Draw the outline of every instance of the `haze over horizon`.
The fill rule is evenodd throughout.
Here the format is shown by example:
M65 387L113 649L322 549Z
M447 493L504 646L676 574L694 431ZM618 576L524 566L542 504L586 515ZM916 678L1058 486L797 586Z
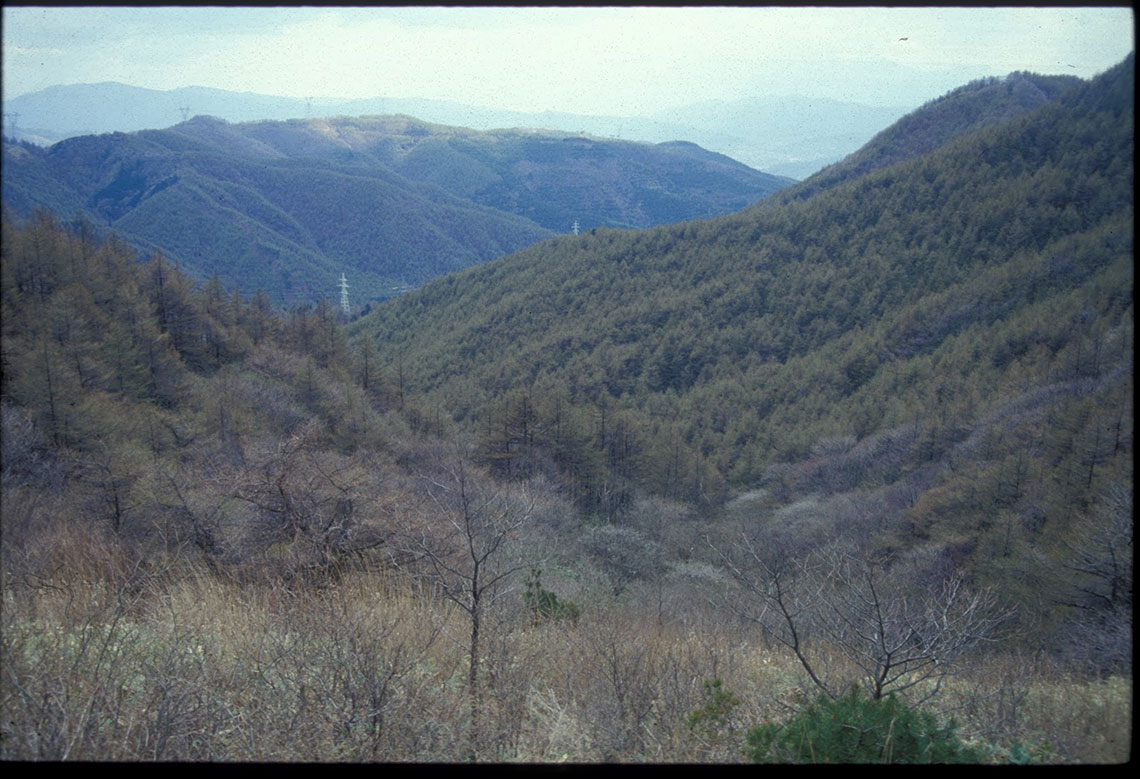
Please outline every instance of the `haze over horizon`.
M672 109L712 100L731 101L752 97L795 95L880 106L919 105L971 80L1019 70L1090 78L1119 62L1135 46L1131 7L1087 8L505 7L211 7L4 7L3 12L3 93L6 100L55 85L114 82L163 91L192 86L319 100L411 97L450 101L520 112L558 112L613 116L666 115Z

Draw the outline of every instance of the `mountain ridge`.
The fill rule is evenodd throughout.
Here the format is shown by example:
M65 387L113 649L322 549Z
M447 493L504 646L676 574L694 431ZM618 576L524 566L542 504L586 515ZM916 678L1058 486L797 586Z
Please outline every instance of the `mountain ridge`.
M1002 78L990 78L973 81L927 103L880 132L860 149L812 176L811 181L797 188L794 196L800 199L835 183L862 175L932 151L957 137L975 132L988 126L1003 123L1033 110L1054 99L1065 90L1075 88L1084 82L1074 76L1046 76L1016 71Z
M605 224L638 227L735 211L791 183L694 146L642 144L553 131L476 131L431 124L409 117L358 117L237 123L199 115L169 129L73 137L46 148L5 144L4 201L17 213L28 215L38 205L69 215L81 214L149 252L159 247L198 279L218 273L227 286L263 287L273 299L292 303L326 297L346 270L361 300L385 297L438 275L512 251L580 223L583 230Z
M647 116L596 116L549 111L530 113L468 105L451 101L410 98L324 99L306 100L194 86L162 91L108 82L88 85L58 85L5 100L5 115L20 115L22 128L8 128L9 133L45 146L73 135L166 128L193 115L214 115L231 122L346 116L406 114L439 124L485 130L538 127L653 143L686 139L738 159L756 169L800 179L854 150L908 110L904 107L883 107L808 98L756 98L720 103L722 116L710 123L709 112L691 106Z

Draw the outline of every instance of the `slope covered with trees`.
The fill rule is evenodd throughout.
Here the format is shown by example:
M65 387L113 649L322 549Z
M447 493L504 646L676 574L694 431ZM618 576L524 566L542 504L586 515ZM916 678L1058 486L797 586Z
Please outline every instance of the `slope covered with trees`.
M81 222L65 226L42 213L28 223L3 222L3 368L0 386L0 583L4 600L0 638L0 753L6 759L281 761L699 761L783 760L787 728L818 728L812 714L825 707L832 726L886 707L957 759L990 762L1118 762L1128 756L1130 681L1126 667L1103 678L1065 660L1065 642L1022 612L1015 632L1009 603L956 570L892 564L812 541L821 506L854 520L873 496L832 496L777 508L770 522L814 549L809 554L736 532L766 515L764 496L748 492L717 511L641 493L614 525L579 511L556 474L504 479L478 464L487 454L401 381L400 365L381 361L367 339L351 346L330 305L278 315L261 293L246 302L213 280L197 287L158 254L141 264L123 241L101 241ZM1107 579L1076 572L1107 571L1102 547L1128 530L1129 494L1117 494L1118 520L1085 533L1070 566L1053 572L1052 591L1111 597ZM872 727L876 739L898 744L883 760L923 760L923 749ZM884 650L862 644L846 625L863 629L871 617L886 631ZM840 759L844 749L821 729L812 759ZM771 619L780 603L794 616L786 625ZM1119 593L1131 586L1130 571L1120 570Z
M315 302L333 291L342 272L348 273L357 301L393 296L395 291L516 250L557 232L569 233L577 220L584 228L607 224L640 227L735 211L791 182L686 144L647 145L552 133L513 131L483 133L431 125L402 116L230 124L205 116L168 129L72 138L44 150L30 144L5 144L3 195L6 205L25 218L38 206L69 217L81 215L148 253L159 249L199 281L216 274L227 288L262 289L276 302Z
M525 216L553 232L567 233L576 220L584 230L603 225L622 228L638 228L738 210L794 182L789 179L762 173L726 157L682 141L650 144L599 138L580 133L519 129L480 131L431 124L405 116L252 123L235 127L242 135L289 156L301 155L366 164L378 161L414 181L434 185L485 206Z
M383 359L399 366L401 380L483 435L485 461L506 473L554 467L569 481L581 506L618 522L639 490L709 506L732 505L733 497L765 489L750 518L790 545L841 535L869 551L914 553L963 564L1027 597L1071 554L1078 522L1121 511L1110 496L1131 488L1133 288L1133 64L1131 58L1094 81L1080 84L1032 112L953 139L934 150L797 199L797 190L733 216L636 232L608 230L551 240L501 261L441 280L371 313L354 326L355 337L374 340Z

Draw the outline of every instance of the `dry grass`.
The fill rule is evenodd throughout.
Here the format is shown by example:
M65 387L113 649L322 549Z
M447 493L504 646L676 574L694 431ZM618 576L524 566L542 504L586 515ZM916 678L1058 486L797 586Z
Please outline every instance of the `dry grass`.
M63 534L54 540L53 562L6 573L3 610L0 754L4 759L282 761L460 761L472 747L480 760L539 762L743 762L743 733L757 723L786 718L813 693L796 661L755 633L698 607L663 621L634 607L588 606L577 623L550 621L535 625L519 609L503 608L490 615L481 671L487 694L472 733L466 691L466 615L401 577L372 572L348 574L323 589L231 583L188 568L160 570L133 563L122 551L95 538ZM952 681L936 702L939 712L956 717L965 736L987 748L994 761L1032 759L1041 762L1119 763L1130 757L1131 680L1084 681L1016 657L991 657ZM689 723L688 716L709 701L705 682L716 678L740 700L718 720Z

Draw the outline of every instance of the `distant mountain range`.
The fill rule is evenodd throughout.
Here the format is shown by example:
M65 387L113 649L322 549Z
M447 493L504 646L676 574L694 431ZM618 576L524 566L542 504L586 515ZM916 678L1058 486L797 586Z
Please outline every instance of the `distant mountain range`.
M448 272L506 254L554 234L600 227L642 228L736 211L794 182L761 172L687 142L648 144L563 133L526 130L480 132L392 116L231 123L200 116L167 129L73 137L44 148L26 142L4 145L3 201L21 216L41 206L69 219L80 215L147 252L162 250L194 278L216 275L228 286L260 287L278 302L291 303L328 298L342 272L349 273L357 300L385 297Z
M682 139L725 154L755 169L801 179L850 153L915 106L879 107L807 97L763 97L734 101L710 101L649 116L594 116L556 112L526 113L472 106L454 102L409 98L380 98L339 101L324 99L305 100L196 87L162 91L111 83L55 86L4 101L7 135L44 145L78 135L166 128L199 114L236 122L323 117L403 114L440 124L484 130L518 127L536 127L655 143Z

